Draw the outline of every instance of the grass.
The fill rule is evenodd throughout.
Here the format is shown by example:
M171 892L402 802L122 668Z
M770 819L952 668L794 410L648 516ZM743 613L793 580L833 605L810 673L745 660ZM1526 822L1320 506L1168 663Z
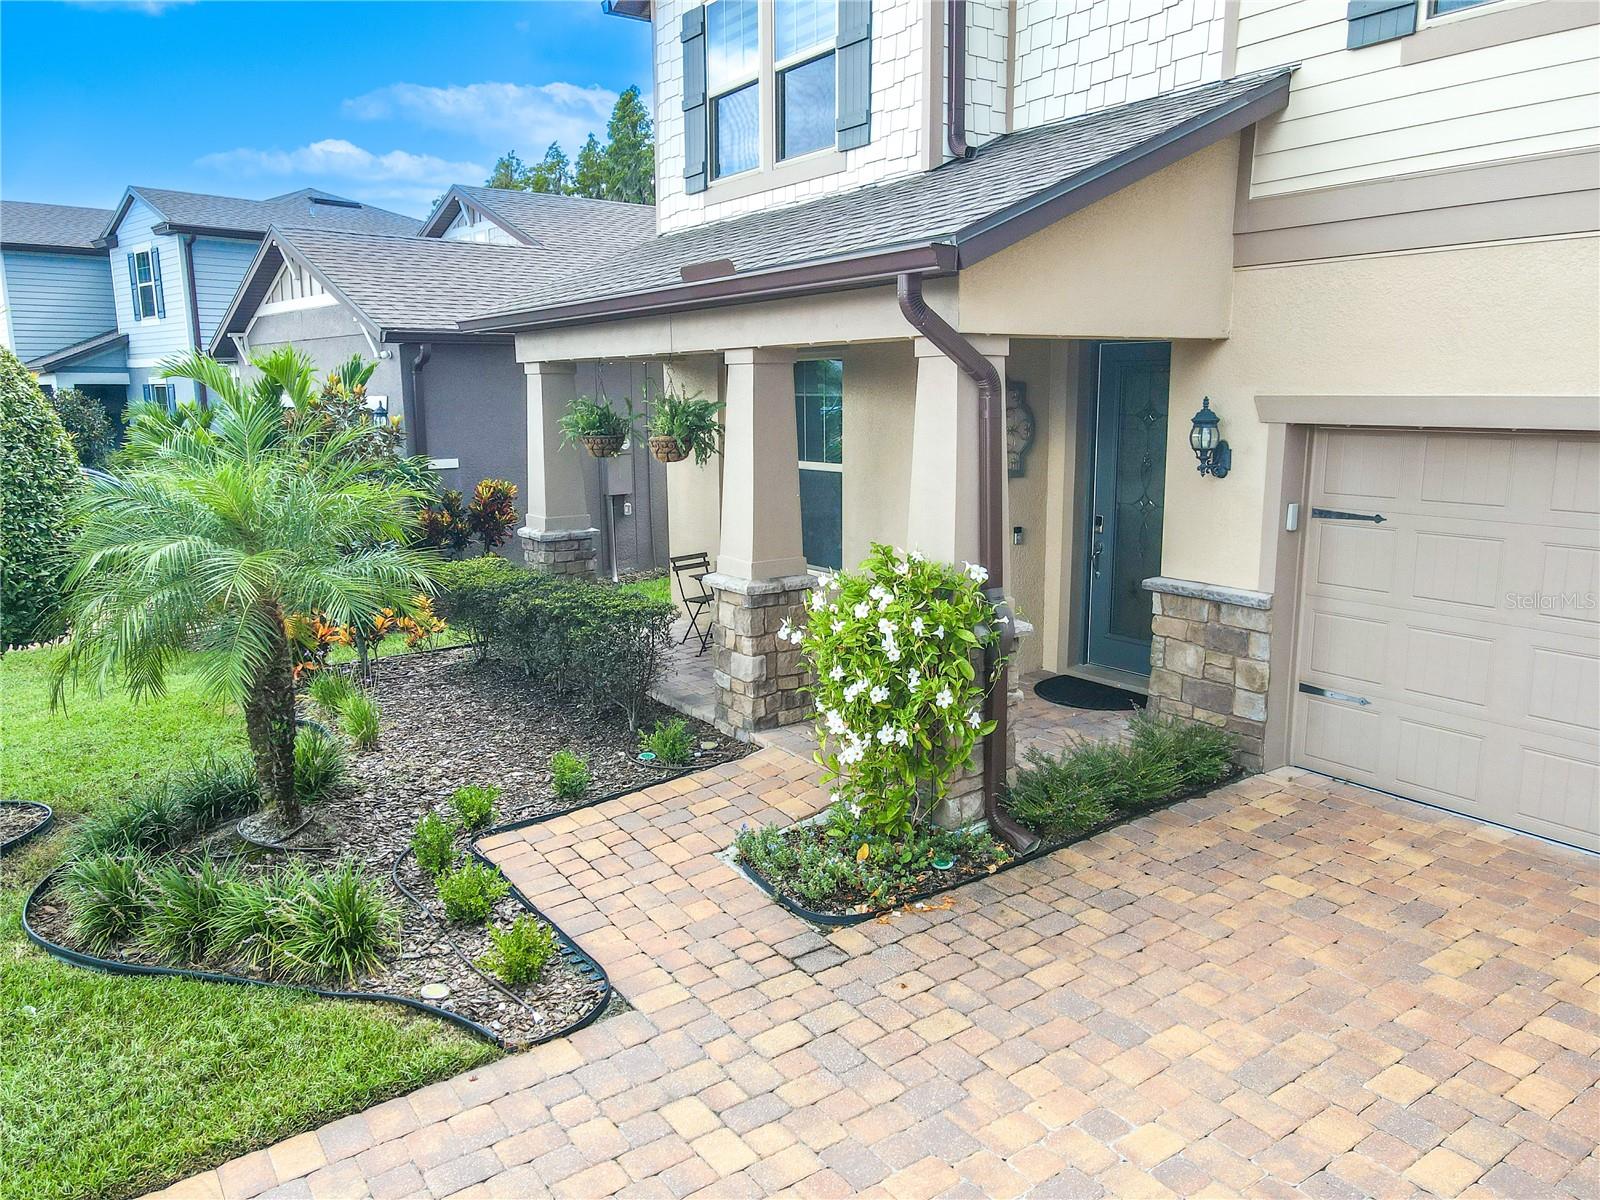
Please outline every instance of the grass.
M169 979L136 979L95 974L54 960L28 943L20 930L20 906L28 886L58 861L71 828L35 842L5 864L0 900L0 1043L0 1195L45 1200L133 1196L497 1056L495 1048L435 1019L376 1004L315 1000L302 993ZM165 698L135 705L120 692L76 693L64 714L50 713L46 651L10 652L0 659L0 692L5 698L0 765L6 795L52 804L67 826L112 802L159 787L171 771L209 751L236 752L244 742L238 712L202 697L191 674L177 673Z
M664 574L657 576L618 585L622 588L661 602L669 602L673 600L670 579Z

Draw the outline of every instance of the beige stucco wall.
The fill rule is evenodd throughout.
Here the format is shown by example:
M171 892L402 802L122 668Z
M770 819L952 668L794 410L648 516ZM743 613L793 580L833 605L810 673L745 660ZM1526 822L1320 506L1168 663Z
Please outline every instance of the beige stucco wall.
M1263 513L1269 427L1256 419L1256 396L1593 396L1600 393L1595 331L1600 327L1600 289L1596 269L1600 238L1581 237L1246 269L1235 272L1233 333L1226 341L1176 343L1173 350L1163 572L1170 576L1271 591L1273 581L1262 577ZM1209 395L1233 451L1233 472L1222 481L1200 478L1188 445L1189 420L1204 395Z
M1013 341L1006 365L1007 380L1025 383L1027 399L1037 427L1033 446L1024 461L1024 475L1007 480L1008 512L1007 542L1016 526L1023 528L1023 544L1009 546L1007 589L1021 617L1035 627L1035 634L1023 641L1015 666L1021 672L1037 670L1045 659L1044 628L1059 620L1059 606L1050 600L1048 507L1052 502L1049 473L1049 448L1052 436L1052 391L1057 385L1051 370L1051 346L1043 341Z
M906 538L911 462L911 432L915 393L914 367L910 341L842 348L844 404L842 562L851 568L865 556L872 541L903 544Z
M719 546L722 459L717 455L700 468L691 459L668 465L667 472L669 555L674 556L704 551L715 561ZM692 394L699 393L707 397L721 397L720 358L698 357L673 360L664 364L664 378L667 386ZM674 601L679 600L676 580L672 588Z
M1228 332L1233 258L1233 207L1237 174L1238 137L1230 137L1190 156L961 272L958 327L967 333L1116 338L1224 337Z

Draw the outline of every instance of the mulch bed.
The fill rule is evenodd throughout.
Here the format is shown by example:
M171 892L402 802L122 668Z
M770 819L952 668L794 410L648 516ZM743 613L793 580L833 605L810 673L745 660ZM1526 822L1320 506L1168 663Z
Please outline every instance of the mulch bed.
M51 819L51 810L46 806L26 801L2 800L0 804L0 851L8 850L23 843Z
M403 916L399 950L377 972L341 989L419 998L424 984L444 984L450 995L431 1002L487 1027L508 1046L526 1045L559 1034L591 1014L609 987L583 956L566 946L533 984L513 989L479 972L470 964L490 948L487 925L453 925L445 921L433 887L408 852L412 830L429 809L453 819L450 796L460 786L472 784L501 787L494 821L501 824L565 811L611 793L644 788L674 774L636 761L637 740L622 721L575 712L515 672L464 649L378 660L368 689L382 709L379 744L368 752L349 751L352 785L344 795L313 807L310 821L278 851L241 842L230 825L182 850L203 850L217 857L236 855L247 871L266 871L297 855L323 867L351 857L384 887ZM570 750L588 761L593 778L587 795L571 801L556 797L549 781L547 759L558 749ZM49 888L28 915L40 935L74 949L65 907ZM741 756L748 747L692 720L701 749L692 770ZM526 910L514 895L499 902L490 923L505 926ZM122 945L105 957L136 963L163 965L136 945ZM469 849L467 836L458 833L458 847ZM662 708L654 717L678 715Z

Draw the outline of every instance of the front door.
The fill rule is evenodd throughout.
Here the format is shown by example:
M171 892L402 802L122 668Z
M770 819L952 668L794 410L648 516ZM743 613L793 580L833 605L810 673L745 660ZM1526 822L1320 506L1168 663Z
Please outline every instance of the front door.
M1148 677L1150 665L1152 605L1141 582L1160 573L1170 357L1170 344L1163 342L1102 344L1098 351L1095 447L1088 571L1089 587L1086 662Z

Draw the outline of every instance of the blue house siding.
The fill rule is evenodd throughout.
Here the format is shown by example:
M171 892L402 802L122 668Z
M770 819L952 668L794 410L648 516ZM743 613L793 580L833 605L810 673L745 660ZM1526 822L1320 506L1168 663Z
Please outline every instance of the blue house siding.
M170 356L184 353L192 347L180 240L172 235L154 236L151 228L161 220L149 206L136 198L116 230L117 244L109 251L118 329L129 336L128 359L130 367L151 367ZM159 250L165 316L135 320L128 266L129 255L143 249Z
M109 261L102 257L6 251L0 257L9 309L13 350L24 362L116 328L117 324Z
M259 241L210 238L196 238L192 248L194 272L202 346L208 344L260 247Z

